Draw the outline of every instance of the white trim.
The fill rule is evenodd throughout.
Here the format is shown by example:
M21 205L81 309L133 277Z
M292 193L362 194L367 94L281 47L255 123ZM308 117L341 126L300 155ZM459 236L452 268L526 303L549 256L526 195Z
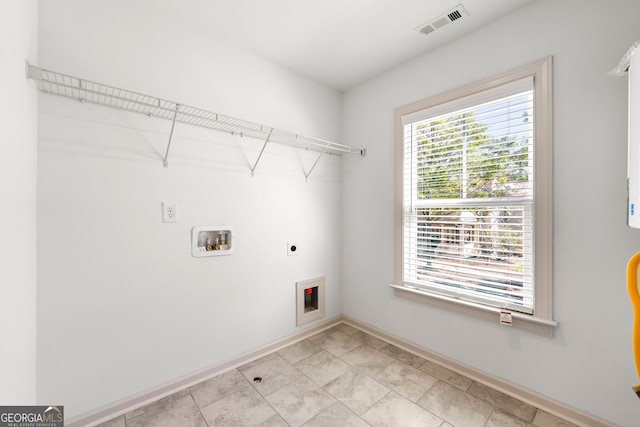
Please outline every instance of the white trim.
M399 285L391 284L390 287L394 289L396 296L421 303L428 303L463 313L480 318L499 323L500 319L500 314L504 309L478 303L468 300L457 299L447 295L429 292L403 285ZM548 320L522 313L512 311L513 325L538 334L550 337L553 335L554 327L558 326L557 322L552 320Z
M544 283L542 287L536 284L535 303L534 311L537 317L552 320L553 316L553 157L553 83L552 56L526 67L532 68L531 72L535 72L536 85L535 92L535 126L534 133L536 138L535 191L545 197L536 197L534 217L536 222L534 251L536 263L535 279L537 284ZM549 107L541 109L539 105L545 105Z
M436 107L456 99L479 93L532 76L535 82L534 93L534 133L536 140L534 148L536 157L535 168L535 217L534 242L535 268L534 315L528 319L536 318L531 322L514 322L514 326L532 330L549 336L553 335L550 329L558 324L553 320L553 80L552 57L548 57L534 63L452 90L438 94L396 109L394 114L395 125L394 136L395 140L394 233L394 284L403 284L403 187L404 139L402 122L404 118L423 110ZM397 289L415 294L420 294L416 301L434 301L443 302L445 308L467 314L474 313L485 318L489 312L478 304L468 304L459 299L451 298L442 298L437 294L427 297L425 292L415 292L411 287L393 286ZM530 325L543 325L543 328L534 327Z
M378 338L395 346L439 365L531 405L537 408L582 427L615 427L615 425L607 421L569 406L558 401L491 375L470 366L464 364L381 330L371 325L360 322L343 314L343 322Z
M433 106L408 113L402 116L401 121L403 125L431 118L454 111L472 107L484 102L489 98L493 98L497 99L506 97L530 90L533 85L533 77L529 75L508 83L500 83L493 86L460 98L456 98Z
M231 359L171 380L165 383L100 407L88 412L84 413L65 421L65 427L81 427L94 426L112 419L192 386L281 349L322 331L330 328L342 322L342 316L337 316L255 349Z
M175 379L159 386L103 406L91 411L77 416L65 422L66 427L95 426L194 385L281 349L341 323L347 324L402 349L506 394L542 410L579 426L590 427L615 427L615 425L535 392L513 384L398 337L344 315L340 315L229 360Z

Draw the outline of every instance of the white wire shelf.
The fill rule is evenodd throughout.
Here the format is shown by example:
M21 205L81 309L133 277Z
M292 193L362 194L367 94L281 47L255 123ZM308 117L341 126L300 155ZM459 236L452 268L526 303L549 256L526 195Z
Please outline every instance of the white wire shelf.
M366 150L316 138L301 135L248 121L155 97L40 68L27 63L27 78L36 80L40 91L92 103L116 108L172 121L172 125L163 165L168 167L168 159L175 123L180 123L210 129L235 135L245 136L265 141L261 151L251 170L253 174L268 143L273 142L320 152L316 161L305 175L307 179L324 153L340 155L355 153L365 156Z

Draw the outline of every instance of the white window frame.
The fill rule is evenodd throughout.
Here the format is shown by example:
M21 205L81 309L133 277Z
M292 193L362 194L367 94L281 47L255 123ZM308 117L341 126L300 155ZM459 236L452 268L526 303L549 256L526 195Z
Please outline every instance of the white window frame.
M408 115L417 114L421 111L528 77L533 77L534 83L534 214L534 247L535 255L534 278L534 314L512 312L512 325L545 335L552 335L553 329L558 324L553 319L553 127L552 56L529 65L477 82L406 105L395 110L395 258L394 284L391 285L399 296L437 305L460 312L489 319L498 323L502 309L408 286L403 283L403 131L402 118Z

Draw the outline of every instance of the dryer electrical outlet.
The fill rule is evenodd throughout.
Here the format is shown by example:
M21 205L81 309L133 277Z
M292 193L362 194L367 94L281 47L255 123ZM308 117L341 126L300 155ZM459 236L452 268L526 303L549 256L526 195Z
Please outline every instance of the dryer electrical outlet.
M293 242L287 242L287 255L290 256L297 255L299 252L299 248L297 244Z

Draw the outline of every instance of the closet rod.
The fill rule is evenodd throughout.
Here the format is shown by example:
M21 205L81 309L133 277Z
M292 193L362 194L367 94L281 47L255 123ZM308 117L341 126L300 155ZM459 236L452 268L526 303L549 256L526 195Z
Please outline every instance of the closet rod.
M321 139L301 135L221 114L143 94L44 69L32 65L27 62L26 67L27 78L35 80L40 90L44 92L88 102L161 118L172 121L172 130L163 163L166 167L174 127L176 122L237 135L251 137L265 141L260 156L269 142L273 142L316 151L321 153L318 159L326 152L339 155L356 153L364 156L367 150ZM253 173L260 159L259 157L251 171Z

